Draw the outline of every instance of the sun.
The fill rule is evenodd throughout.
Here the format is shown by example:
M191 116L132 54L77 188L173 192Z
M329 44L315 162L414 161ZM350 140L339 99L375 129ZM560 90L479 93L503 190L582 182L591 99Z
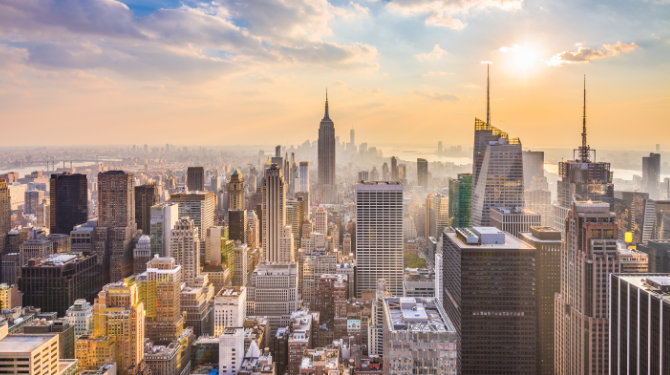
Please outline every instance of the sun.
M522 44L515 44L511 47L503 46L499 50L502 55L504 68L509 73L521 77L527 77L536 74L543 65L543 53L542 48L530 43L524 43Z

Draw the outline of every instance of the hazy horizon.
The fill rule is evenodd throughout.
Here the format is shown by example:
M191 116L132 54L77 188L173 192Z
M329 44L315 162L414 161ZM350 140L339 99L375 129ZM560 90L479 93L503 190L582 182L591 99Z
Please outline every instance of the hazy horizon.
M59 2L37 1L0 3L0 119L5 137L15 145L153 144L178 143L187 144L293 144L316 137L327 87L336 135L346 139L351 128L356 129L358 139L372 143L395 143L398 139L422 145L441 139L446 144L471 144L474 117L486 118L486 70L481 61L491 61L491 100L492 124L521 139L525 148L576 148L581 130L583 74L587 76L587 109L589 141L595 148L651 149L656 143L670 144L670 132L666 131L670 96L670 6L667 2L503 1L473 0L454 2L445 0L387 1L360 0L348 1L331 0L278 2L109 0Z

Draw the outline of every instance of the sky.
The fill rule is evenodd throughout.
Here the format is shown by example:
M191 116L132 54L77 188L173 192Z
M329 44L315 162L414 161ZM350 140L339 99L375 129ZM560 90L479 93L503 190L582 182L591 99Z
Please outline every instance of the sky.
M525 148L575 147L580 143L583 79L586 74L589 143L596 148L651 149L659 142L663 150L670 146L670 0L543 1L501 0L241 0L202 1L110 0L0 0L0 127L4 146L133 144L234 145L298 144L317 137L326 88L337 135L348 140L349 130L355 128L357 141L375 144L456 145L472 144L474 117L486 118L486 63L491 69L491 123L521 140Z

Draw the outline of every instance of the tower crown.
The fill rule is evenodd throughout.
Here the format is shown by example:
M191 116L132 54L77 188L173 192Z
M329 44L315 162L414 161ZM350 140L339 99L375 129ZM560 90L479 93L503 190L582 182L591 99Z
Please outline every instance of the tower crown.
M322 122L325 121L332 121L329 116L329 106L328 101L327 88L326 90L325 107L324 116L322 120Z

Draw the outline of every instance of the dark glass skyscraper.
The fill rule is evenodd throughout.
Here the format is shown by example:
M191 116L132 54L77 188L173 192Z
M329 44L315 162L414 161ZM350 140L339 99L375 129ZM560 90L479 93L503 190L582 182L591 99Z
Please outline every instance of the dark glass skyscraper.
M537 353L538 357L537 368L537 374L554 375L554 305L555 294L560 291L560 263L561 233L552 227L540 226L530 227L530 232L520 234L520 239L536 248L537 320Z
M8 233L11 228L11 208L10 195L6 179L0 177L0 252L4 252L5 245L7 238Z
M23 304L42 308L42 311L55 312L61 317L77 298L84 298L90 301L95 297L96 293L101 287L99 275L100 271L99 266L96 261L96 255L84 255L80 253L60 253L41 258L34 258L21 267L20 289L23 293Z
M650 153L649 156L642 157L642 189L649 194L650 198L655 199L659 199L659 189L661 170L660 153Z
M670 301L667 296L670 291L670 274L610 274L610 310L609 319L610 332L609 359L609 374L666 374L670 365L670 329Z
M458 356L459 374L536 374L537 311L536 298L536 249L513 236L491 227L475 227L468 229L459 227L452 233L442 232L442 272L443 288L442 302L449 318L453 323L460 337Z
M50 181L50 233L69 234L75 226L86 222L88 218L88 210L87 179L86 175L64 173L62 174L52 174Z
M188 167L187 172L187 187L189 191L204 191L204 167Z
M96 229L96 252L98 256L98 262L102 264L104 282L119 280L131 274L133 270L132 258L133 254L133 241L136 235L137 229L135 218L134 176L119 170L105 171L98 174L98 225Z
M150 235L151 219L151 207L160 202L160 198L157 186L152 183L147 184L134 187L135 191L135 219L138 229L142 230L143 234Z

